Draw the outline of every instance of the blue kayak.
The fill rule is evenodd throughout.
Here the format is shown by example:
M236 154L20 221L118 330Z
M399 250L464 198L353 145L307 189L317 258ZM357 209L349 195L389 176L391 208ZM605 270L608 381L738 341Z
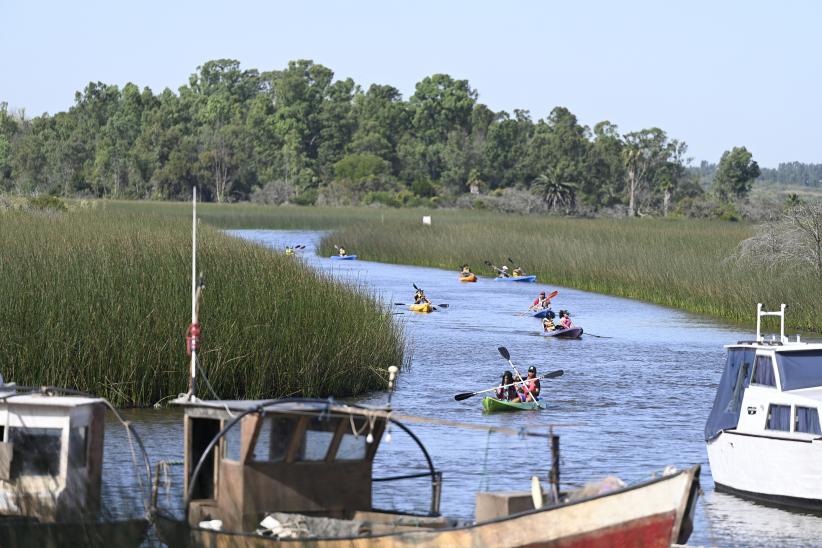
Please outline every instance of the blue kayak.
M546 308L536 311L531 311L531 313L532 317L539 318L546 318L548 314L548 312L552 309L548 308Z
M530 276L507 277L498 277L494 278L495 281L512 282L536 282L536 275L528 275Z
M551 331L547 332L543 332L543 336L562 338L576 339L581 338L584 330L580 327L572 327L567 329L558 329Z
M357 259L357 255L349 255L343 256L335 255L330 257L331 260L355 260Z

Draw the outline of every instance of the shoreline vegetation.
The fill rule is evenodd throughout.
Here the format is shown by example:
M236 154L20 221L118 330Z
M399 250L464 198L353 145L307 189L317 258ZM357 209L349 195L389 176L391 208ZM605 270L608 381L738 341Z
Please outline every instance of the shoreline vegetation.
M184 216L185 204L175 204L167 209L156 204L126 206L94 202L84 208L71 205L69 212L51 209L7 210L0 214L0 350L2 377L19 384L67 386L105 397L118 406L148 406L183 392L188 384L184 334L190 320L190 227ZM209 210L205 207L198 255L206 282L201 318L203 333L201 364L214 391L221 398L266 398L291 395L344 397L386 387L388 367L406 365L403 327L392 318L389 310L364 288L345 285L262 246L228 236L208 224ZM214 397L202 383L201 396Z

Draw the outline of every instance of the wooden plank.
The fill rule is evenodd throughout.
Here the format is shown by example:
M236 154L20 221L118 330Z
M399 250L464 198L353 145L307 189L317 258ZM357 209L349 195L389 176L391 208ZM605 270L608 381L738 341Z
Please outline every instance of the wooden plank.
M254 454L253 449L256 444L260 431L263 422L262 417L258 414L254 413L246 416L241 420L240 453L240 462L247 463L251 460Z
M284 462L288 463L292 463L296 460L297 454L303 442L310 418L306 416L302 416L298 421L291 438Z
M334 436L329 447L325 458L326 462L330 462L335 459L343 437L347 432L350 421L347 419L338 419L338 423L335 430Z

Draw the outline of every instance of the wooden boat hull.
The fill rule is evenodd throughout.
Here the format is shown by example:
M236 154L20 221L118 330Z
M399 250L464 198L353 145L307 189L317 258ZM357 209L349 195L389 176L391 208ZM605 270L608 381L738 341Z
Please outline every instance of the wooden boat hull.
M477 276L473 273L468 276L460 276L459 279L460 282L476 282L477 280Z
M547 337L551 337L571 339L576 339L581 338L584 330L580 327L574 327L567 329L561 329L545 332L542 334Z
M530 275L526 276L521 276L513 277L515 276L507 277L498 277L494 278L495 281L502 282L525 282L527 283L532 282L536 282L536 275Z
M348 255L344 256L334 255L329 257L332 260L355 260L357 259L357 255Z
M42 523L11 518L0 519L0 546L7 548L15 547L32 548L52 548L72 546L107 547L115 546L124 548L141 546L146 537L149 524L147 519L139 519L105 522L73 523Z
M492 397L485 397L482 401L483 409L488 412L505 412L512 411L535 410L546 408L544 402L524 402L500 400Z
M692 530L693 514L699 490L699 465L669 475L569 503L526 511L462 527L420 531L412 530L365 537L292 539L282 540L251 534L239 534L188 527L186 523L173 520L161 512L154 514L160 538L171 546L213 547L218 548L311 546L315 548L380 548L446 546L488 546L511 547L537 546L570 548L600 546L645 547L666 547L674 543L685 543Z

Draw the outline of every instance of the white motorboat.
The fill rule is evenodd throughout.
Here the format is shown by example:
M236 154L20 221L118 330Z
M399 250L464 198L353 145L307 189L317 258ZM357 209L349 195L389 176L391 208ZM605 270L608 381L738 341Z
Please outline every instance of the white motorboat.
M716 489L767 503L822 511L822 430L820 426L819 409L822 405L822 344L800 342L800 336L790 341L784 332L785 304L776 312L764 312L760 303L757 308L757 326L756 339L725 346L728 350L727 359L711 413L706 424L705 435L710 466ZM761 319L764 315L780 317L780 335L767 340L761 335Z

